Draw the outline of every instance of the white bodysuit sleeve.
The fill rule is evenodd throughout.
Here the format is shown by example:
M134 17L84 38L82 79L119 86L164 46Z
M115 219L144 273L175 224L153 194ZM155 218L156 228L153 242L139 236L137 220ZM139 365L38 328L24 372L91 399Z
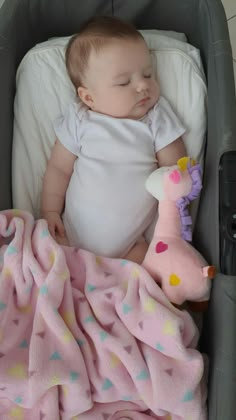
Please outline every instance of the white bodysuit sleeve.
M55 120L53 125L56 136L63 146L71 152L77 156L79 155L80 141L80 126L82 119L83 110L81 108L79 104L75 103L71 103L68 107L63 115L59 117Z

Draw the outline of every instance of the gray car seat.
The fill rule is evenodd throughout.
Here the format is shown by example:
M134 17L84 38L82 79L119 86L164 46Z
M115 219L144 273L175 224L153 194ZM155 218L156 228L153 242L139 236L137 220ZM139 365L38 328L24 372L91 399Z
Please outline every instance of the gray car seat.
M210 359L209 374L208 404L210 420L233 420L236 416L236 329L234 325L236 318L236 207L236 107L235 101L232 57L227 24L223 7L220 0L138 0L88 0L84 2L76 0L6 0L0 11L0 209L12 208L11 185L11 157L13 126L13 105L15 90L15 77L17 66L27 51L37 43L46 40L51 37L68 35L78 31L82 23L94 15L114 15L133 22L140 29L154 28L184 32L190 43L200 49L208 84L208 123L207 142L205 154L204 185L194 236L194 244L210 263L216 265L218 273L214 281L210 306L205 316L201 344L201 350L207 353Z

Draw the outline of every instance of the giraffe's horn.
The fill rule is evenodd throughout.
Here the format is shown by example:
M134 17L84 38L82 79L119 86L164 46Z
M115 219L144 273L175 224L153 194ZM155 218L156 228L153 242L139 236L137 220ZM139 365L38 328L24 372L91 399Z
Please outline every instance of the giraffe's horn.
M188 161L189 163L190 159L189 157L184 157L180 158L177 162L177 164L180 170L183 171L187 169Z

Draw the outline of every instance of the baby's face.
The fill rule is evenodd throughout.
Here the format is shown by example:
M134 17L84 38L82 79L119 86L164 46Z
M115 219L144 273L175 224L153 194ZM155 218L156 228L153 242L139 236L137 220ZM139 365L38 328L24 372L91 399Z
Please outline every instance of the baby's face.
M142 39L134 41L116 41L105 47L102 51L97 54L93 52L90 57L88 69L86 75L85 85L87 89L87 96L80 95L80 89L78 89L79 94L84 102L88 99L87 105L94 111L118 118L125 118L138 119L142 118L157 101L159 97L159 87L154 77L149 50L144 41Z

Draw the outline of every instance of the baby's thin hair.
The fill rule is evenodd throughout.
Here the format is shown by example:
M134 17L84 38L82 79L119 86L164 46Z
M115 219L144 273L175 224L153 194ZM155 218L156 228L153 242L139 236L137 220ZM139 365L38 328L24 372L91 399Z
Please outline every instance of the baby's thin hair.
M77 90L79 86L83 86L83 84L91 52L93 50L97 53L102 50L102 48L114 40L143 40L142 36L131 23L125 22L115 17L103 16L99 17L95 17L89 20L81 29L78 33L71 37L67 45L65 57L67 70L70 78L76 89Z

